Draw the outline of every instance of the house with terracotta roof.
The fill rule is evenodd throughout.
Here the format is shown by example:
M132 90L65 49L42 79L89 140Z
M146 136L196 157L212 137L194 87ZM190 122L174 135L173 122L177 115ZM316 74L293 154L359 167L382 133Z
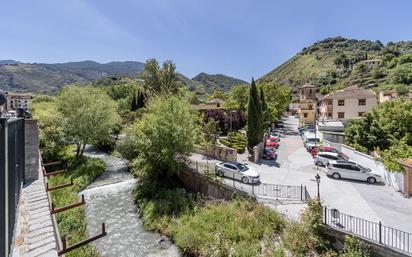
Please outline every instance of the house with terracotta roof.
M319 118L322 119L345 120L357 118L362 116L366 113L371 111L373 107L377 105L377 98L376 94L372 91L367 89L360 88L356 86L349 86L342 90L337 91L329 94L320 99L319 104Z

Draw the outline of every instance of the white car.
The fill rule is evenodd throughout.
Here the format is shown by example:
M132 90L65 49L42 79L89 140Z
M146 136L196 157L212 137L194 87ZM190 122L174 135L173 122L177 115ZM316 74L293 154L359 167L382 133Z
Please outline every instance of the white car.
M328 162L332 161L333 160L337 160L350 161L347 157L340 154L341 153L329 152L319 152L318 154L314 156L314 164L317 166L327 166Z
M260 181L260 175L254 170L243 164L236 162L224 162L216 164L215 169L216 174L222 177L235 178L233 179L241 180L244 184L251 183L259 183Z
M365 181L371 184L378 182L382 182L382 179L380 175L368 168L362 166L353 162L343 161L330 161L326 167L326 174L331 177L335 179L339 179L341 178Z

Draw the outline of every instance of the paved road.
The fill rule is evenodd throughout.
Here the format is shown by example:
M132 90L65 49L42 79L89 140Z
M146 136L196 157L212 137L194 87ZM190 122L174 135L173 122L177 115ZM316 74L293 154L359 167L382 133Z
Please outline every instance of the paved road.
M303 143L300 136L296 135L287 135L281 139L278 155L277 162L263 160L261 164L256 164L248 162L246 154L237 156L240 162L247 162L249 166L253 167L260 173L262 183L292 185L306 185L311 196L315 197L317 193L317 186L314 178L317 173L321 176L320 191L322 201L328 206L339 210L344 213L377 222L380 221L385 225L409 232L412 232L412 199L405 198L391 187L382 184L378 185L371 185L366 183L347 180L335 180L330 178L325 175L322 169L319 169L313 165L313 159L303 146ZM286 128L290 131L297 132L298 119L291 117L285 120ZM195 156L195 159L199 160L199 156Z

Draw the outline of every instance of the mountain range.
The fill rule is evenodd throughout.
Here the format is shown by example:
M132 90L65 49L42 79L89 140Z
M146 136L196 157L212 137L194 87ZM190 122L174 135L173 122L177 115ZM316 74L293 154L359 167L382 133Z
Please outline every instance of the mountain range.
M57 91L62 87L69 84L85 84L97 81L103 78L110 77L125 76L136 77L137 74L144 69L144 63L134 61L101 63L90 61L59 63L50 64L42 63L24 63L13 60L0 60L0 89L7 91L16 91L25 92L44 93L49 94ZM247 84L247 82L221 74L213 75L202 73L191 79L179 73L178 76L179 80L191 90L202 96L215 90L221 90L226 91L236 84Z

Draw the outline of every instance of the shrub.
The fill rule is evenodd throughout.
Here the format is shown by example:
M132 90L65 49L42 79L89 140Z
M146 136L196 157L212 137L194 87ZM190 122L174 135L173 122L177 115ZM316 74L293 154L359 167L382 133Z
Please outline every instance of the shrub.
M171 229L172 236L178 246L182 249L184 253L193 256L258 256L263 251L262 244L265 240L271 241L267 244L274 253L276 239L283 229L285 222L279 214L257 203L243 200L234 200L230 202L214 203L210 203L203 208L193 214L184 215L174 223Z
M370 255L369 250L367 245L358 239L352 236L345 236L345 239L344 246L339 256L344 257L369 257Z

